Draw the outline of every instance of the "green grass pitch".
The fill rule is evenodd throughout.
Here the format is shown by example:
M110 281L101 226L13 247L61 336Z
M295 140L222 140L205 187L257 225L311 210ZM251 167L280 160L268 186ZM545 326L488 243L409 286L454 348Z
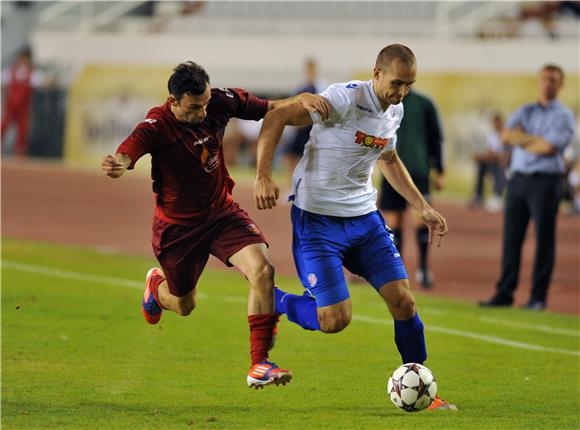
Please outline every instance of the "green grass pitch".
M85 249L3 240L2 267L2 429L254 429L579 429L580 389L579 321L577 317L517 310L481 310L469 303L418 296L418 310L425 324L430 359L426 362L438 380L441 396L458 404L459 411L405 413L392 406L385 393L388 376L400 363L387 310L371 287L352 286L354 320L346 330L334 335L306 332L283 319L272 358L295 373L292 384L255 391L246 386L245 377L250 363L245 301L247 286L238 272L207 270L200 281L198 307L187 319L167 312L158 326L147 326L140 313L143 278L153 259L101 253ZM289 291L302 291L295 279L281 278L277 282Z

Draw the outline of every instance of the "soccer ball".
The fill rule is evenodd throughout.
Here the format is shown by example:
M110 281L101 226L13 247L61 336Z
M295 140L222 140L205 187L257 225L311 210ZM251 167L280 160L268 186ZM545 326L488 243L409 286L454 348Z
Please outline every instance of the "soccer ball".
M390 399L396 406L408 412L413 412L422 410L428 407L433 400L437 392L437 383L431 371L426 367L420 364L414 363L406 363L395 370L388 381L387 392Z

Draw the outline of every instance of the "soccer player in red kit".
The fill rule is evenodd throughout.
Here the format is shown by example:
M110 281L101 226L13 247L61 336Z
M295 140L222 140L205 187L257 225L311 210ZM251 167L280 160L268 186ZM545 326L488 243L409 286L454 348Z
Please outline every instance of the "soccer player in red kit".
M153 189L156 201L153 223L153 249L162 269L153 268L147 273L142 312L148 323L157 324L165 308L184 316L189 315L195 306L196 285L211 253L227 265L237 267L249 281L248 316L252 365L247 378L248 386L258 388L271 384L285 384L293 378L290 371L279 367L269 360L268 352L272 345L278 317L274 312L274 269L269 260L265 238L246 212L232 198L233 182L224 163L222 140L227 122L233 117L248 120L260 120L268 110L284 104L301 102L325 116L330 108L323 99L317 96L304 94L293 98L277 101L266 101L240 89L211 88L208 74L202 67L192 62L185 62L176 67L168 82L169 97L165 104L151 109L144 120L118 148L115 156L109 154L103 158L102 169L109 177L118 178L128 169L133 169L137 160L146 153L151 154Z
M27 155L28 149L28 138L30 111L33 93L33 87L40 85L42 78L42 74L36 71L32 63L32 51L27 47L22 50L19 54L16 62L3 72L2 81L3 89L6 95L2 113L1 128L1 136L3 144L6 133L11 126L16 126L16 140L14 150L16 155L21 156Z

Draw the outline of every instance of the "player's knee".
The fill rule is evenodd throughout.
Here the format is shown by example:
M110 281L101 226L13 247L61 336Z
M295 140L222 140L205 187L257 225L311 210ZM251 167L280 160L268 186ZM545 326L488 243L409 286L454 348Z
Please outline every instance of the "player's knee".
M395 306L396 315L395 315L397 319L408 319L414 316L416 311L415 306L415 301L414 297L410 294L403 294L396 303Z
M185 300L179 300L177 308L177 313L182 316L187 316L191 314L191 313L194 309L196 305L195 300L191 298L189 298Z
M273 265L266 261L256 266L248 273L246 275L250 283L254 285L259 285L270 284L274 277L275 270Z
M322 332L327 333L337 333L345 329L349 324L351 320L351 315L342 311L341 313L325 314L318 315L318 319L320 327Z

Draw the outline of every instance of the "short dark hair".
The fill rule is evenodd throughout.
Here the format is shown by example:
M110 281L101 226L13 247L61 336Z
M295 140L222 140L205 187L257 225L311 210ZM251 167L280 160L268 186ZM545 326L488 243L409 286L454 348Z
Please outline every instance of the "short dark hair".
M375 67L379 69L383 67L383 66L388 68L394 60L398 60L408 66L412 66L416 64L416 59L414 53L407 46L400 44L392 44L383 48L378 55L376 61Z
M544 65L541 69L541 71L550 71L559 73L561 82L565 81L564 80L564 73L562 69L562 68L557 65L550 63Z
M27 45L25 46L19 50L18 55L19 58L23 58L24 57L30 59L32 59L32 50L30 46Z
M178 65L173 69L173 73L168 80L168 87L169 93L175 97L179 102L185 93L193 95L200 95L204 93L210 82L209 76L203 67L191 61L187 61Z

